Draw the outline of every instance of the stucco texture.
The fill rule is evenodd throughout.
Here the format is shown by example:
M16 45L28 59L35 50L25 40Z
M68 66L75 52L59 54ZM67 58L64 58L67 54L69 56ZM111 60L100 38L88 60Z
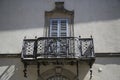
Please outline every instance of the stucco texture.
M120 30L120 1L118 0L0 0L0 45L1 43L0 49L0 53L3 54L7 53L8 54L14 54L19 53L21 52L22 42L22 41L25 35L28 38L33 38L36 36L40 37L44 36L44 27L45 15L44 17L45 11L49 11L53 9L54 9L54 3L57 1L63 1L65 4L65 8L69 10L74 10L74 36L77 37L80 35L83 37L90 37L91 34L94 38L95 52L120 52L120 36L119 38Z
M24 77L24 75L23 71L24 67L21 61L20 62L20 58L0 58L0 80L17 80L15 79L20 80L39 80L39 78L37 74L37 65L29 65L27 69L27 78ZM120 62L119 64L120 58L118 57L108 57L110 58L105 57L103 58L100 57L96 58L95 64L94 64L92 69L93 71L92 79L90 80L108 80L106 79L111 80L120 80ZM80 63L79 68L80 76L79 74L79 79L82 80L89 80L90 75L89 71L89 67L88 65L84 63ZM47 66L41 66L40 69L40 74L43 76L48 76L48 74L43 73L47 71L47 70L51 72L55 65L51 66L53 65L49 65ZM66 65L61 66L63 69L64 70L66 69L67 71L72 72L73 76L77 75L76 74L76 66ZM67 75L71 74L64 71L66 74ZM71 75L69 78L72 77Z

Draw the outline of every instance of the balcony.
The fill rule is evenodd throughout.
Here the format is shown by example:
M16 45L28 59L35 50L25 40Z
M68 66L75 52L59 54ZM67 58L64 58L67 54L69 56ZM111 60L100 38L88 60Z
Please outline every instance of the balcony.
M24 65L24 71L23 69L24 75L24 77L27 77L26 73L27 69L26 70L27 66L28 65L33 64L37 65L38 70L37 71L39 76L40 74L39 70L40 66L41 65L47 65L51 64L56 65L76 65L77 67L77 73L78 71L78 64L80 61L85 62L87 62L89 65L91 69L92 67L93 62L94 64L95 58L94 47L93 42L93 38L82 38L78 37L80 38L74 37L40 37L36 39L24 39L23 41L23 45L22 50L21 59ZM93 71L91 71L90 74L92 74L91 72Z
M23 41L23 45L21 57L23 61L28 60L36 60L49 59L53 60L52 59L79 59L83 60L88 59L94 59L95 57L94 51L93 38L82 38L78 37L80 38L74 37L39 37L41 38L33 39L24 39Z

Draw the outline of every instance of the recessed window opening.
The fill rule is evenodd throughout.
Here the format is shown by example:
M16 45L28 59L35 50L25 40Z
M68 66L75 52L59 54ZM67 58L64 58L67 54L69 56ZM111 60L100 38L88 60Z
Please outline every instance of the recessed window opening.
M68 31L68 19L50 19L50 35L48 36L53 37L68 37L69 36Z

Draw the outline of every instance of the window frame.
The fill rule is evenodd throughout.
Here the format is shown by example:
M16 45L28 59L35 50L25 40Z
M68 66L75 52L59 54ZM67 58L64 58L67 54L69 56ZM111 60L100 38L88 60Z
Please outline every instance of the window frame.
M52 26L52 21L56 20L57 22L57 37L61 37L61 35L60 35L62 30L61 29L61 21L64 20L66 21L66 36L64 37L69 37L69 32L68 28L69 24L69 19L67 18L52 18L48 21L50 21L50 25L49 28L50 26L49 31L49 37L52 37L52 28L53 24Z

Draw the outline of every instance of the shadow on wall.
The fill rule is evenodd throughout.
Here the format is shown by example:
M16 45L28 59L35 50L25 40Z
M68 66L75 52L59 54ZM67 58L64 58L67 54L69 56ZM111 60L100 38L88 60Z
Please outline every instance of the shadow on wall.
M120 65L120 58L118 57L107 57L109 58L105 57L99 57L101 58L96 58L95 64L96 63L97 64L101 64L105 65L110 64L115 64Z
M24 71L23 73L24 67L24 66L21 61L20 58L0 58L0 80L36 80L37 74L36 69L38 68L36 66L32 65L33 66L28 66L27 75L29 77L25 78L24 75Z
M0 0L0 31L7 30L13 30L24 29L35 28L39 28L44 26L44 12L50 7L51 11L53 9L54 1L48 4L49 0L48 1L46 0L28 0ZM68 3L66 0L65 4L67 8L68 5L68 9L70 6L75 12L75 24L80 23L93 22L97 21L112 20L120 19L120 0L85 0L77 1L70 0ZM49 5L44 5L47 4ZM42 1L42 3L40 2ZM69 2L69 6L68 4ZM46 7L43 7L44 6Z
M79 7L76 11L76 15L80 15L78 16L74 16L76 17L75 20L76 18L76 23L84 23L91 22L102 21L115 20L120 19L120 0L81 0L81 2L74 5L78 5L79 3Z
M15 65L10 65L12 66L0 66L0 80L8 80L13 76L15 69Z

